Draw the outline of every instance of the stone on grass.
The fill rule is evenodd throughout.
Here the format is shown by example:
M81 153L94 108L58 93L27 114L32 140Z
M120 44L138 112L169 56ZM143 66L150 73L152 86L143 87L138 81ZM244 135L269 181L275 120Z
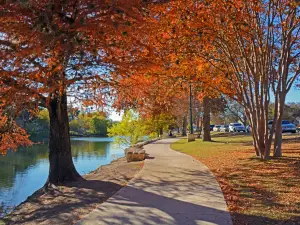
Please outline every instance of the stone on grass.
M193 134L188 134L187 137L188 142L196 141L195 140L195 135Z

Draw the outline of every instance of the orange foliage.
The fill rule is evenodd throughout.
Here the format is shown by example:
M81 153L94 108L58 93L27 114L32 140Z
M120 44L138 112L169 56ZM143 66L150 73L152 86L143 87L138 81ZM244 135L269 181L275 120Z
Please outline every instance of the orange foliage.
M145 55L141 61L146 63L133 66L127 71L122 71L128 76L114 77L121 84L116 88L117 96L117 100L114 105L120 108L130 106L134 106L140 110L151 114L169 110L176 105L175 102L179 100L187 99L189 95L189 84L192 83L194 93L200 100L204 95L212 98L219 97L221 92L231 96L235 94L234 89L231 88L232 83L228 81L223 73L218 70L200 54L211 48L210 43L208 39L203 39L199 34L199 29L210 26L203 19L206 10L201 8L204 3L195 4L195 1L171 1L166 3L156 3L149 6L147 17L143 19L147 22L147 27L143 27L143 39L145 44L149 47L151 54ZM137 34L141 31L137 29Z
M15 150L20 146L27 146L32 145L32 143L28 138L28 136L25 130L19 127L15 122L11 120L6 116L1 116L1 113L0 116L0 154L2 155L6 154L7 150L12 149L10 150Z
M137 0L121 0L113 1L109 0L101 1L93 0L63 1L57 0L51 1L29 0L25 3L21 1L9 1L0 4L0 25L1 29L0 40L0 109L4 110L8 107L12 107L16 115L24 109L36 109L39 105L49 109L52 100L68 95L73 97L74 101L81 102L87 105L98 104L105 105L110 93L108 86L116 85L112 78L111 72L118 70L120 77L122 69L127 69L128 61L134 55L146 55L150 52L140 39L132 35L133 31L139 26L142 20L141 11L143 4ZM24 131L16 126L10 133L11 137L5 135L5 140L11 144L16 139L12 134L18 134L19 143L24 145L26 135ZM1 148L7 148L7 144L4 145L2 140Z

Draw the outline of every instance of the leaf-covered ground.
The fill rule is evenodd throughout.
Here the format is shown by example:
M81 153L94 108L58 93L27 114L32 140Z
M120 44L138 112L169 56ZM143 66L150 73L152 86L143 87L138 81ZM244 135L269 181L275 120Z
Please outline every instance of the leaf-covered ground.
M258 225L261 224L300 224L300 136L284 135L283 153L284 157L264 162L254 156L254 150L252 145L251 136L245 135L215 135L212 142L203 142L200 140L188 143L183 139L176 143L172 144L172 148L195 157L209 167L216 176L223 192L235 225L248 224Z

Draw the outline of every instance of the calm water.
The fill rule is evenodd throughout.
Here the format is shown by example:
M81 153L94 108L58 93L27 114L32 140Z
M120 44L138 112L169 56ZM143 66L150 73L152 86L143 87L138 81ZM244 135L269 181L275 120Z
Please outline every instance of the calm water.
M6 209L18 205L34 192L45 184L47 177L49 168L47 144L43 144L39 145L35 145L29 148L20 149L15 152L10 152L5 156L0 156L0 210L1 212L1 207ZM111 138L72 138L72 150L73 160L77 170L81 174L85 174L96 169L97 168L102 165L109 164L111 161L124 156L124 147L117 146L111 142L114 140Z

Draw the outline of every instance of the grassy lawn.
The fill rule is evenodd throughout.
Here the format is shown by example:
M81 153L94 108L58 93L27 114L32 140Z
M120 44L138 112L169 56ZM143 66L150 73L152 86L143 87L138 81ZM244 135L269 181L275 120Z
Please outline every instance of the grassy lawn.
M300 136L284 136L283 152L284 156L278 159L272 159L268 162L264 162L255 157L251 136L247 135L227 135L216 133L213 137L213 142L203 142L199 139L194 142L187 143L185 138L171 145L172 149L188 154L196 158L209 167L216 176L223 192L235 225L248 224L300 224Z

